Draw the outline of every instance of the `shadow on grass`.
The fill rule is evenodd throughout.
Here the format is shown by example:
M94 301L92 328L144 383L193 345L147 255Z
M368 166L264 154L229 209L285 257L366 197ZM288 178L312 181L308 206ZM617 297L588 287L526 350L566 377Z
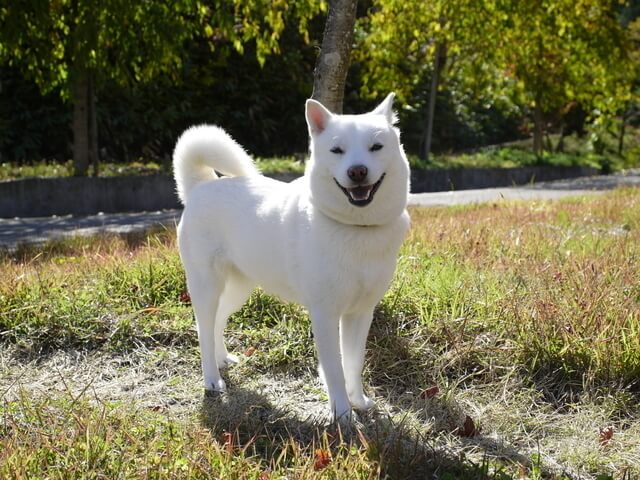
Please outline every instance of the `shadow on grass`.
M360 415L346 428L327 422L324 418L311 416L303 420L290 411L272 404L266 396L244 388L230 387L228 393L203 396L200 412L201 424L210 430L213 437L224 443L232 440L236 447L263 460L266 465L273 465L282 461L296 463L295 455L312 458L317 448L329 448L333 459L358 449L369 464L379 466L380 478L397 479L436 478L464 478L471 479L512 478L507 474L497 473L488 453L480 462L475 462L447 447L437 439L437 434L425 436L402 421L398 422L384 413L376 412ZM525 465L529 462L515 450L493 439L478 435L462 441L473 449L498 450L508 455L512 461Z

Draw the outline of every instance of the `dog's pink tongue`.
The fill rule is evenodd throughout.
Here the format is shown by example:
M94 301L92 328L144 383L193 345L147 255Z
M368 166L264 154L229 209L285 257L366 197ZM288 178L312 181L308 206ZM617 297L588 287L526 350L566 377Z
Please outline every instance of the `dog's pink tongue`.
M358 201L367 200L369 197L372 190L372 186L359 186L352 188L348 189L349 194L353 200Z

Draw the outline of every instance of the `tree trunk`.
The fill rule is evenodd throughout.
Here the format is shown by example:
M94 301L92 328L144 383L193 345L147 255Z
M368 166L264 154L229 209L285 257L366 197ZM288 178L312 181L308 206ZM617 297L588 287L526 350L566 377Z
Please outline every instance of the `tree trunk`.
M345 86L347 74L350 63L350 58L355 24L357 0L330 0L320 54L317 59L314 74L314 84L312 98L320 102L333 113L342 113Z
M544 121L542 108L540 104L540 99L538 95L535 102L534 111L534 121L533 144L533 150L535 155L539 157L542 156L543 150L544 125Z
M93 166L95 176L98 171L98 161L97 126L93 80L92 75L86 71L75 71L72 87L73 115L73 163L75 176L87 176L90 164Z
M617 152L619 156L622 156L623 154L624 143L624 139L626 131L626 124L627 118L626 114L623 114L618 139L618 147Z
M88 113L89 108L88 101L88 81L86 72L75 71L72 87L73 117L73 164L75 176L86 176L88 171L89 161L89 153L90 147Z
M433 67L427 111L427 123L424 138L423 148L421 152L420 158L428 162L431 149L433 128L437 91L440 78L440 74L444 60L444 44L437 43Z
M566 132L565 126L564 119L561 124L560 132L560 136L557 144L555 150L556 153L562 153L564 152L564 148L565 130Z
M92 166L94 176L98 176L99 172L98 136L96 103L95 88L95 82L94 77L91 73L88 78L88 105L89 141L89 162Z

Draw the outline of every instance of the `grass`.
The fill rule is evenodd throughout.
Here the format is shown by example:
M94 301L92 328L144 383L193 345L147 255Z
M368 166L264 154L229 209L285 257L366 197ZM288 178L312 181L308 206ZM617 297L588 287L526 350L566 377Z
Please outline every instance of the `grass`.
M41 161L18 164L8 162L0 163L0 180L14 180L28 178L69 177L73 175L73 162L69 160L64 162ZM152 162L133 162L128 164L104 163L100 163L100 176L107 176L150 175L162 173L166 173L168 169L162 165ZM90 167L89 175L93 171Z
M410 157L411 167L418 169L449 168L512 168L530 166L549 166L562 167L583 166L612 171L635 166L632 162L627 162L623 159L610 156L591 153L552 153L546 152L541 156L537 156L529 149L525 149L514 146L507 146L499 148L486 148L472 153L450 154L435 155L433 160L427 163L415 157Z
M576 135L567 136L564 140L564 148L562 152L557 152L553 146L558 144L559 138L557 134L549 135L546 139L547 147L541 156L536 156L533 152L532 140L528 139L511 142L497 146L481 147L475 151L466 153L436 154L429 162L425 162L414 156L410 156L410 162L413 168L420 169L443 168L510 168L528 166L554 166L561 167L580 166L593 167L605 173L640 167L640 129L630 126L622 156L617 153L618 145L618 139L609 132L604 136L601 147L598 151L594 150L587 135L581 138Z
M257 292L229 324L229 349L245 354L241 363L227 371L228 396L202 397L197 340L172 230L145 236L80 239L5 254L0 261L0 478L9 478L407 478L633 478L640 475L640 217L640 190L626 189L600 196L554 202L506 203L411 211L413 227L402 249L395 280L377 310L369 340L365 374L367 388L377 401L379 411L361 416L351 430L342 432L324 422L325 396L316 377L313 345L305 310Z
M31 178L68 177L73 175L73 162L69 160L65 162L55 162L43 161L20 164L6 162L0 164L0 180L4 181ZM100 162L99 176L104 177L165 174L171 174L171 167L167 164L160 164L153 162L138 161L126 164ZM304 173L304 164L295 156L288 157L256 158L257 163L262 173ZM92 168L88 174L92 176Z

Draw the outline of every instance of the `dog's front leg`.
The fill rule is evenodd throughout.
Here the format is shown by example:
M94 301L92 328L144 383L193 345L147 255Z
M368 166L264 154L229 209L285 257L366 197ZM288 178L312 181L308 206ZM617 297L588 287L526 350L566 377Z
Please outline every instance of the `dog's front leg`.
M347 315L343 315L340 321L340 335L342 362L344 371L346 388L351 405L358 410L367 410L374 407L375 403L364 394L362 383L362 373L364 362L366 342L369 330L373 317L373 309L368 309L362 312Z
M311 322L321 370L322 370L329 398L329 402L333 420L349 420L351 413L351 407L345 385L345 380L340 353L339 338L339 315L333 312L329 312L322 309L310 309Z

